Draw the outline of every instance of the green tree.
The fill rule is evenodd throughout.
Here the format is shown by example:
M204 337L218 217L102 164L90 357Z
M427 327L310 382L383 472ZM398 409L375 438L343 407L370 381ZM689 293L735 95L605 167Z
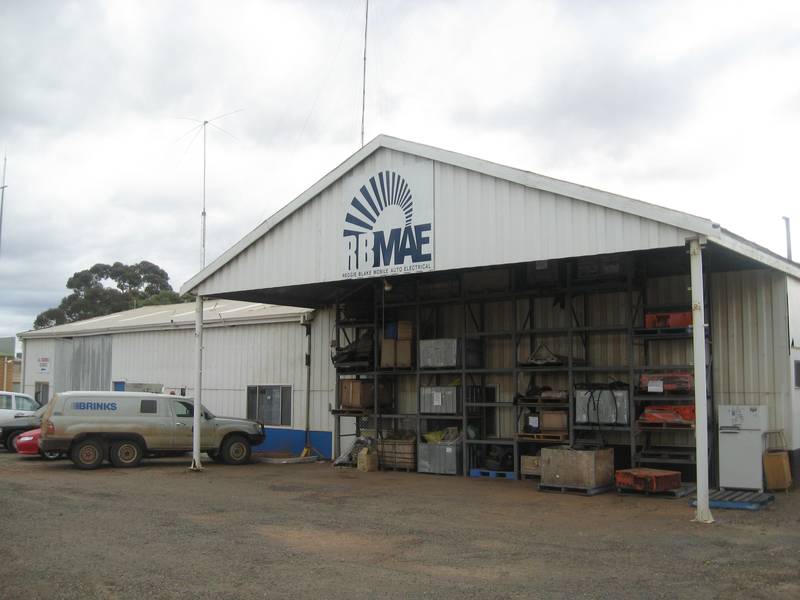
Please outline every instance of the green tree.
M73 292L62 299L58 307L47 309L37 316L34 323L34 328L38 329L114 313L141 306L180 303L194 301L194 295L181 296L172 289L167 272L155 264L148 261L142 261L136 264L128 265L118 262L111 264L98 263L87 269L75 273L67 280L66 287Z

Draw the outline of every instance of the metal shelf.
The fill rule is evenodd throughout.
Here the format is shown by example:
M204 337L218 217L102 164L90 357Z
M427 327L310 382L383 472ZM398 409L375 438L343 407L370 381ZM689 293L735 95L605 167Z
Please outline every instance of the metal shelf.
M465 440L468 445L515 445L515 440L504 438L499 438L492 440L475 440L477 439L469 440Z
M694 396L688 395L677 395L671 396L638 394L633 396L633 401L638 402L675 403L694 402L695 400Z
M455 420L462 421L464 416L460 415L434 414L426 413L424 414L420 414L419 417L420 419L435 420Z
M597 424L580 425L576 424L572 426L574 430L583 431L596 431L600 432L619 431L627 432L631 430L630 426L610 425L595 425Z
M512 402L479 402L475 403L466 403L466 407L479 407L477 408L486 407L498 407L502 408L507 407L513 407L516 405Z

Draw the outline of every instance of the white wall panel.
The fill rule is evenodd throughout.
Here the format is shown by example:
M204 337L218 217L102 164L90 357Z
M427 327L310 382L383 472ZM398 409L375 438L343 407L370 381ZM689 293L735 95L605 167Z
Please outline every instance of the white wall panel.
M678 228L608 208L518 184L436 161L433 165L434 189L434 225L435 269L440 270L684 245L688 233ZM343 180L350 176L368 178L379 171L409 169L431 164L432 160L385 148L381 148L269 231L201 284L201 294L211 294L340 280L343 270L342 234L345 212Z
M789 324L790 350L790 363L791 417L791 428L787 426L787 431L791 429L790 434L793 441L793 447L800 447L800 387L794 379L794 365L796 361L800 361L800 281L791 277L787 277Z

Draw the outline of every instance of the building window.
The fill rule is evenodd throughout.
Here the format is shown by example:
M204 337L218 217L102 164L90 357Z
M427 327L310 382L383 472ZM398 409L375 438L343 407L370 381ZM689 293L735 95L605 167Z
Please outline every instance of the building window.
M291 426L291 386L269 385L247 386L247 418L268 425Z
M796 388L800 388L800 360L795 360L794 363L794 385Z

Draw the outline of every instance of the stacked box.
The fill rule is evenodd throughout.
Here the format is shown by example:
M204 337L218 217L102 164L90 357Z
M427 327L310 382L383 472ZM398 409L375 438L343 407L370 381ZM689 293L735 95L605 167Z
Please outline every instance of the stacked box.
M544 432L551 431L565 431L567 428L568 412L561 410L539 410L539 418L540 430Z
M374 408L374 382L371 380L341 379L339 383L340 399L340 407L346 409L370 409ZM378 389L379 403L381 406L391 404L391 393L389 388L385 384L380 384Z

